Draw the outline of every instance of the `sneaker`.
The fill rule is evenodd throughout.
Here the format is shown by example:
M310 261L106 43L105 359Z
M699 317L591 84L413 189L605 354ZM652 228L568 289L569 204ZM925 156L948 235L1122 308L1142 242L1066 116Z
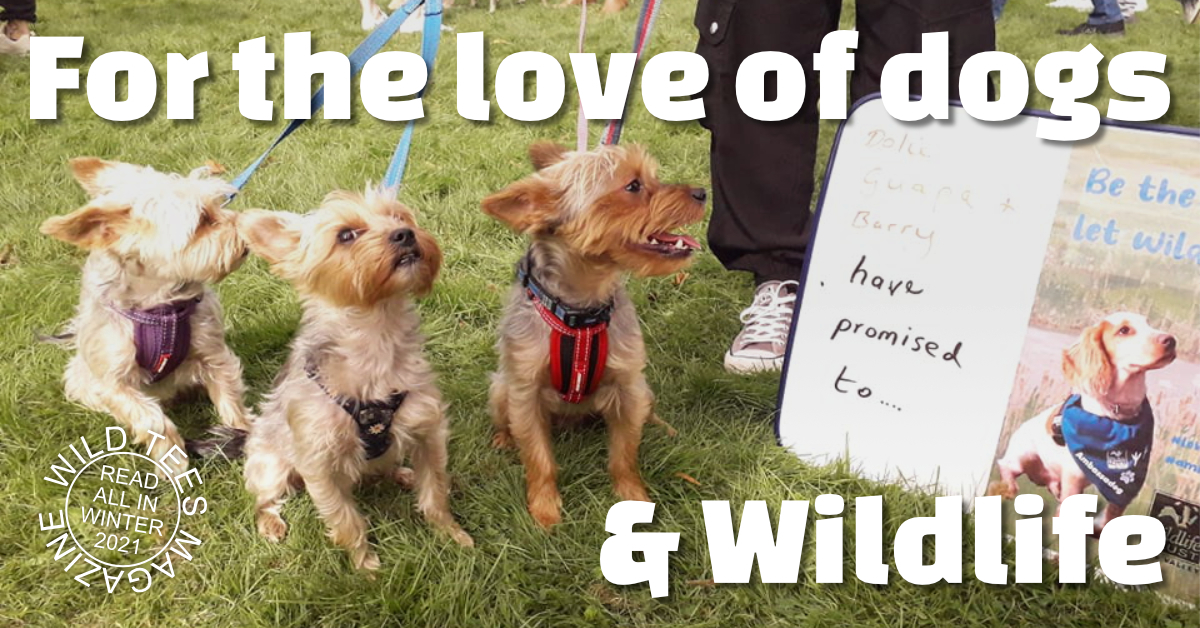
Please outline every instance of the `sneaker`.
M0 55L8 55L23 56L28 54L30 45L30 38L28 34L16 40L12 40L0 33Z
M1125 23L1122 21L1108 24L1082 24L1072 29L1059 30L1057 34L1067 36L1094 35L1117 36L1123 36L1125 33Z
M1183 0L1183 10L1185 23L1193 24L1197 23L1197 19L1200 14L1200 0Z
M753 303L739 315L744 327L735 338L724 359L724 365L728 372L740 374L781 370L783 363L796 299L797 281L768 281L757 286Z

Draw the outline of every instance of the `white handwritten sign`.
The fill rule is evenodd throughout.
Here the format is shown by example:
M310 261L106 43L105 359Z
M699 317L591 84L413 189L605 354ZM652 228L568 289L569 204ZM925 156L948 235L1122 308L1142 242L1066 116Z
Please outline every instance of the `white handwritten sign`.
M819 462L848 453L858 471L883 479L903 478L953 494L976 494L987 478L1018 361L1051 228L1073 147L1037 139L1032 131L1038 118L1024 115L1003 126L980 123L952 107L952 120L913 125L896 122L876 99L856 108L841 130L825 184L787 366L777 429L782 444Z

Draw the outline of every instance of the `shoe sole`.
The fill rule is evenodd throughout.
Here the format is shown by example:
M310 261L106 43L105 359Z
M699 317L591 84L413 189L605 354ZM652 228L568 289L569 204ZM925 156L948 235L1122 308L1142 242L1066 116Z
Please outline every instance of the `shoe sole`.
M767 372L781 371L784 360L783 356L776 358L751 358L735 356L731 353L727 352L724 358L724 363L725 369L728 373L743 375Z

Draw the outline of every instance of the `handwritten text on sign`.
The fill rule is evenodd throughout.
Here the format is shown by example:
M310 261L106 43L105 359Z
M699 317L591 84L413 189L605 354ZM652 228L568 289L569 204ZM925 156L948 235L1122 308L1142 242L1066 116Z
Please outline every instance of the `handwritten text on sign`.
M861 471L876 477L905 477L922 484L937 480L946 492L972 494L986 477L1017 362L1071 148L1038 140L1021 127L1038 124L1036 118L1019 118L1003 129L983 124L955 110L950 123L903 124L890 118L877 100L855 110L842 130L828 177L794 336L779 423L780 440L799 454L826 458L847 452Z

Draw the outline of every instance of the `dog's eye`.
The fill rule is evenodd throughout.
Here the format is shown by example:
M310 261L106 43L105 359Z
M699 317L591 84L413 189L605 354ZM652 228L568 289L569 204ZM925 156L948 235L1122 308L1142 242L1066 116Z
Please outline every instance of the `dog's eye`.
M641 191L642 187L640 180L635 179L625 186L625 190L631 193L635 194Z
M1132 329L1128 326L1122 326L1117 330L1118 335L1128 335L1132 333Z
M342 244L348 244L356 240L359 235L359 231L351 228L346 228L338 232L337 237L338 242Z

